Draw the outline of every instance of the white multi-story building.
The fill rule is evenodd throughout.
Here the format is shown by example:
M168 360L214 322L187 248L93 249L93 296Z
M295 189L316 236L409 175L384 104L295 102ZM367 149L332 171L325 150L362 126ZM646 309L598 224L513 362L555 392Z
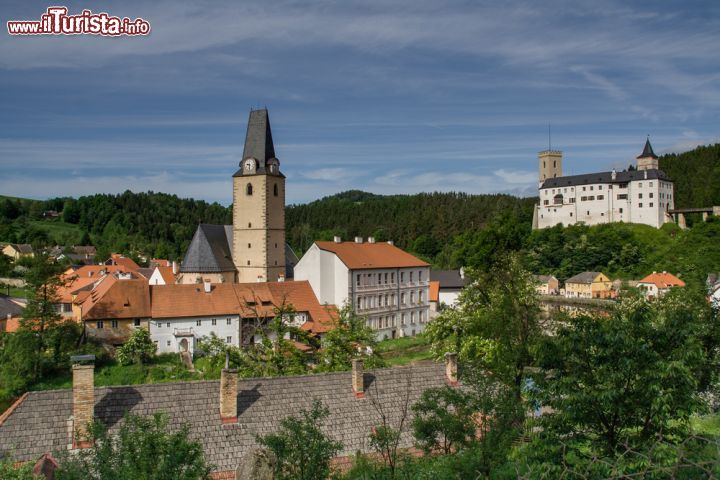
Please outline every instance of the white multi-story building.
M616 222L637 223L645 224L658 228L664 224L673 221L669 211L674 209L674 191L673 182L659 169L658 158L654 153L648 139L643 151L637 158L637 169L619 172L615 171L568 176L562 176L562 154L558 151L545 151L539 153L539 169L540 173L539 194L540 201L535 211L534 228L550 227L560 224L566 226L581 223L588 225Z
M429 292L430 268L429 264L387 242L376 243L371 236L366 243L359 237L353 242L342 242L338 236L332 241L316 241L295 266L295 280L308 280L321 303L340 305L351 304L355 312L367 319L367 324L377 332L378 339L412 336L422 332L429 319Z

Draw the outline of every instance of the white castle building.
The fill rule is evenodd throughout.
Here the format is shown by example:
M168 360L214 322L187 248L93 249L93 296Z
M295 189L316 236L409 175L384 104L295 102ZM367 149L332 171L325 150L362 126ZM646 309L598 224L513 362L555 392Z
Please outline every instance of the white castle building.
M562 155L560 151L548 150L539 153L539 202L534 213L533 228L546 228L560 224L567 226L579 223L590 225L614 222L621 222L645 224L658 228L664 224L674 221L668 211L674 210L674 190L673 183L659 167L659 162L648 139L642 152L637 158L637 169L619 172L614 171L568 176L562 176Z

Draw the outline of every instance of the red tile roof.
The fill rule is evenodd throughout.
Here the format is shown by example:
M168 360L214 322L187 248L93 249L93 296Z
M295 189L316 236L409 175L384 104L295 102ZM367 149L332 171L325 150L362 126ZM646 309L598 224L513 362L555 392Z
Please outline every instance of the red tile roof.
M144 277L136 276L129 279L120 279L113 275L108 275L81 300L76 298L75 303L80 305L82 320L118 319L139 318L149 318L151 313L149 288L147 281Z
M411 267L428 267L429 264L393 245L384 242L380 243L367 243L345 242L323 241L316 241L315 243L320 249L331 252L336 254L341 261L350 269L402 268Z
M173 272L173 268L170 266L157 266L156 269L158 271L165 282L165 284L173 284L176 282L176 278Z
M136 271L141 267L131 259L121 254L113 253L109 261L111 265L115 265L124 267L128 271Z
M440 281L430 281L429 284L429 301L432 302L438 302L439 300L439 295Z
M676 286L684 287L685 283L674 275L666 272L657 273L659 272L653 272L653 273L645 277L638 282L639 283L655 284L659 289L665 289Z

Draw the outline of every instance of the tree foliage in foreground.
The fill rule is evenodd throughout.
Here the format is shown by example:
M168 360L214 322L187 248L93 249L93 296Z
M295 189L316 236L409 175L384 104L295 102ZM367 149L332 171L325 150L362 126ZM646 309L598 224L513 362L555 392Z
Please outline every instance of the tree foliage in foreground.
M98 423L91 426L91 433L94 443L91 448L78 450L72 454L64 453L59 456L60 469L56 473L57 480L105 480L128 479L163 480L202 480L208 479L212 468L206 463L201 443L190 439L188 426L184 426L174 433L168 427L167 417L161 414L157 414L152 417L129 416L125 418L116 434L110 434L104 426Z

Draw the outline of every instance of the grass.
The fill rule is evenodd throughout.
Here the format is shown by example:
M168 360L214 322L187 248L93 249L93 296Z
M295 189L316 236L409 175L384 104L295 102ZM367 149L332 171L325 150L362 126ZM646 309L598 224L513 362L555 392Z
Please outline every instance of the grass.
M57 219L52 220L38 220L29 222L31 225L47 233L52 242L60 245L71 244L79 242L82 237L83 233L82 229L77 225L67 223Z
M24 288L10 287L6 285L0 285L0 293L7 295L11 297L20 298L27 298L27 293Z
M410 364L422 360L432 359L432 355L430 351L430 343L427 338L422 335L412 337L404 337L395 339L385 340L378 343L375 350L385 361L390 366L398 366Z

